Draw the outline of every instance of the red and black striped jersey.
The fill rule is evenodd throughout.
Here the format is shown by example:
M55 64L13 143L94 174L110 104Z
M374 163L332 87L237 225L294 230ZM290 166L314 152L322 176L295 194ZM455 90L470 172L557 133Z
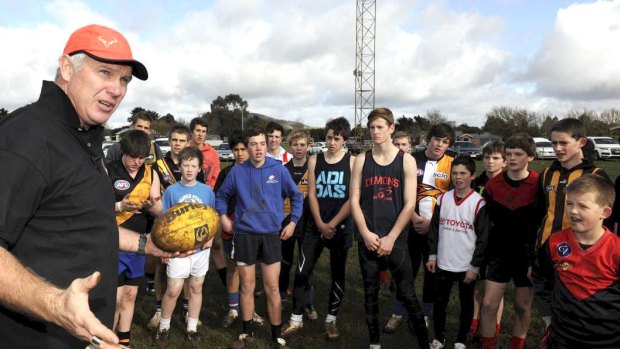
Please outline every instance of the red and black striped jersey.
M534 271L544 282L545 287L536 294L543 300L551 302L552 315L551 332L554 340L562 347L609 349L620 347L620 238L605 228L605 232L597 242L588 247L580 245L573 230L568 228L552 234L547 241L538 251L538 256Z

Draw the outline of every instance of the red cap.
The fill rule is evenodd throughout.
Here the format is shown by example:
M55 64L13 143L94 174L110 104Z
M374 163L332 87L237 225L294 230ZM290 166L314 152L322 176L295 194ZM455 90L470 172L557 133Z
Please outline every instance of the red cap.
M123 35L117 31L113 29L99 25L92 24L78 29L72 33L64 49L63 54L72 55L79 53L84 53L96 60L103 62L128 65L132 66L132 74L139 79L143 80L147 80L148 76L148 72L145 66L141 63L133 58L129 44Z

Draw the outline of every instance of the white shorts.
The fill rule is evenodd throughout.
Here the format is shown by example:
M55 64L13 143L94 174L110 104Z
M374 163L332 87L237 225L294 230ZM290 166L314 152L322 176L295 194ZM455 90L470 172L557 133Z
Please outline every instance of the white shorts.
M169 278L182 279L188 278L190 276L205 276L209 269L210 249L206 249L193 255L182 258L170 258L167 265L167 275Z

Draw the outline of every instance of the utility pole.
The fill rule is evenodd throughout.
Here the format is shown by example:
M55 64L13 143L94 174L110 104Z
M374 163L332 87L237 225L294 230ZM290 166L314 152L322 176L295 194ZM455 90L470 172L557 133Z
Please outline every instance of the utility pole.
M375 41L376 19L376 0L357 0L356 13L356 66L353 72L355 79L355 122L354 127L358 127L358 132L365 124L369 113L374 109L375 103ZM362 134L355 135L361 138Z

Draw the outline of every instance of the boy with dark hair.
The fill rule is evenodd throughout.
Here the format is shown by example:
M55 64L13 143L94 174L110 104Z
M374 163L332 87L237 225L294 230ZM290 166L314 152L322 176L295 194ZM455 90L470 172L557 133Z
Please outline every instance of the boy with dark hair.
M191 145L196 147L201 151L203 156L202 169L204 176L204 183L208 185L213 189L220 171L220 162L218 153L206 140L208 132L208 127L209 127L207 119L202 117L196 117L190 121L190 131L192 132ZM218 258L218 265L223 263L223 255L221 261Z
M278 161L265 157L266 149L266 139L264 131L254 128L247 130L245 141L249 155L249 160L233 168L217 192L216 209L220 215L223 231L233 231L233 224L227 215L230 197L236 196L234 234L234 249L232 255L237 262L242 286L241 291L241 313L243 321L243 332L231 347L242 348L254 338L252 319L254 312L255 266L260 261L272 332L272 339L274 346L285 347L287 343L281 338L281 302L278 283L282 255L280 239L285 240L291 236L302 215L303 197L286 169ZM281 223L284 218L283 197L291 198L291 220L285 228L281 230Z
M335 340L339 338L340 334L336 326L337 315L344 297L345 285L345 270L348 251L352 244L352 222L350 216L349 193L349 183L353 161L350 153L342 151L351 130L349 123L344 116L328 121L325 127L326 132L325 139L328 148L326 152L311 156L308 162L308 198L310 210L312 216L308 221L302 244L295 280L293 304L293 311L289 322L283 331L284 335L292 334L303 327L302 316L304 290L309 289L309 280L324 248L330 249L331 290L329 294L328 311L325 322L325 333L328 340Z
M129 127L130 130L139 130L150 136L153 119L150 113L145 111L141 111L133 115L131 123ZM147 165L151 165L159 159L163 158L164 155L159 147L154 142L150 142L150 151L145 162ZM119 160L123 154L120 147L120 142L117 142L109 148L105 158L105 162L106 164L112 161Z
M512 331L512 340L510 349L523 349L531 317L531 306L533 293L531 279L531 269L534 259L534 249L536 233L540 218L536 213L536 197L538 177L537 173L528 169L528 164L534 159L536 150L534 141L529 135L521 133L511 136L506 140L505 149L508 171L494 177L488 181L483 196L486 201L491 224L487 252L487 263L485 289L482 308L482 349L496 349L496 322L498 309L508 282L513 281L515 288L514 294L515 320Z
M178 298L183 289L185 279L189 279L189 287L190 291L186 325L186 339L191 347L199 347L202 342L202 336L197 332L198 320L202 302L202 288L209 266L210 249L213 239L211 239L202 246L196 254L181 258L170 258L167 263L167 273L168 279L167 288L162 301L161 317L158 330L155 339L160 348L166 348L170 339L170 328L171 318ZM215 195L209 186L197 181L197 176L202 166L202 154L200 150L194 147L189 147L182 150L178 156L182 174L180 181L168 187L164 193L163 200L164 212L168 210L173 206L182 202L193 202L211 206L215 205Z
M546 343L548 349L578 349L582 348L603 349L620 348L620 268L620 238L612 233L603 225L603 221L610 216L615 196L612 185L604 178L597 175L587 174L574 180L566 189L566 213L569 219L569 228L553 233L538 251L538 258L535 267L535 274L545 281L545 288L538 294L551 301L552 318Z
M222 246L226 259L226 283L229 312L225 316L223 322L223 328L229 328L239 316L240 311L239 300L239 273L237 265L232 256L233 248L233 232L229 231L221 230ZM228 139L233 154L234 162L232 165L225 168L220 172L215 187L217 193L227 176L234 167L243 163L248 159L248 154L241 131L234 131ZM234 221L234 210L236 199L235 195L229 199L228 211L227 215ZM255 312L253 319L254 323L262 325L265 320Z
M502 173L507 164L504 151L504 143L500 141L491 141L483 147L483 162L485 171L474 179L472 183L472 187L478 194L483 195L487 181ZM486 276L486 265L483 264L480 270L479 279L476 283L474 294L474 311L470 329L467 336L471 340L479 340L479 323L480 307L484 293L484 287ZM498 310L496 330L496 334L499 335L501 328L501 320L503 312L504 302L502 297Z
M591 157L587 156L587 141L584 124L577 119L567 118L558 121L551 128L550 136L554 151L557 157L550 166L544 169L539 175L538 192L537 197L539 209L539 213L543 218L537 236L536 247L542 246L552 233L569 227L569 219L564 213L566 206L566 198L565 189L574 180L583 175L592 173L602 176L611 182L607 174L601 169L595 166ZM544 321L548 327L551 316L548 302L544 302L541 298L537 296L537 306ZM535 278L534 283L537 293L543 286Z
M466 336L472 319L474 288L484 256L488 234L489 223L484 200L471 186L475 173L475 164L471 157L461 156L452 161L451 178L455 189L445 193L439 198L435 207L428 237L430 246L429 259L426 265L429 271L437 275L437 295L433 318L435 337L431 344L431 349L442 349L445 345L446 310L449 303L451 290L454 282L458 282L460 305L461 309L457 334L454 344L454 349L465 349Z
M377 108L368 115L368 128L373 141L372 149L356 157L352 173L350 194L351 212L358 232L361 238L358 243L360 265L364 284L366 317L369 333L370 349L380 349L380 330L378 318L378 294L379 284L378 275L380 271L389 268L396 283L396 298L405 304L409 318L410 331L416 336L420 348L425 349L429 348L428 337L421 308L416 298L413 283L413 273L406 243L407 235L407 226L414 210L416 193L415 161L412 156L403 152L391 143L391 134L395 131L393 113L387 108Z
M441 194L449 190L451 184L450 179L451 164L454 158L446 153L449 147L453 145L455 140L454 131L450 125L443 123L432 126L429 130L427 136L428 145L425 150L417 151L413 155L417 165L417 204L411 218L414 233L410 234L407 242L411 260L414 281L416 277L421 264L428 262L428 248L427 235L436 200ZM422 307L427 325L433 313L433 306L435 299L435 278L434 274L423 268L424 279L423 288ZM388 333L393 333L402 323L402 317L405 312L403 304L395 301L393 314L387 324L386 329Z
M145 211L157 216L162 211L159 188L159 176L144 162L149 153L150 145L150 139L144 132L137 130L129 130L119 144L123 154L120 159L109 163L107 167L108 173L114 188L116 199L115 211L117 225L143 234L147 233L147 221ZM140 256L135 253L118 252L119 263L118 272L119 281L117 291L117 301L114 326L118 333L120 344L130 347L131 328L138 289L144 276L145 256Z
M277 160L284 164L288 163L292 159L292 154L288 153L281 145L283 139L284 133L283 126L276 122L272 121L267 124L266 128L267 146L267 151L266 156L273 159Z

